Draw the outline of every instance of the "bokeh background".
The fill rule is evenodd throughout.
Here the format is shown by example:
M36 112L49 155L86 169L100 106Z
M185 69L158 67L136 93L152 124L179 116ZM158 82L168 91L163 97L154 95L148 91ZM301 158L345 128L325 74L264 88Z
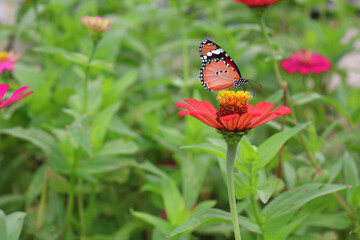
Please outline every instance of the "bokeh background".
M193 119L179 116L175 103L191 97L217 104L216 93L204 90L199 80L200 61L198 47L204 38L210 39L224 48L237 64L243 76L262 85L247 89L257 94L250 102L254 104L264 100L272 102L277 106L283 105L283 92L276 79L269 48L261 32L258 15L247 6L231 0L121 0L84 1L74 0L1 0L0 5L0 49L22 53L13 72L2 72L0 82L9 84L12 92L21 86L29 86L36 93L0 111L0 207L6 215L21 211L26 213L20 239L89 239L93 240L186 239L211 240L232 239L231 223L222 214L179 236L166 238L167 234L183 223L199 203L228 212L226 187L219 165L219 155L215 147L221 148L221 136L213 129ZM275 186L272 199L288 189L314 182L352 185L351 190L340 191L341 196L355 218L351 218L332 195L322 196L302 205L300 210L286 222L274 224L273 229L287 226L286 234L265 238L271 240L327 239L332 240L357 239L356 233L349 233L359 228L360 192L359 184L360 56L359 28L360 2L339 0L284 0L269 6L263 14L278 60L288 58L292 52L304 49L322 54L332 62L331 70L325 73L307 75L280 73L288 85L290 97L299 122L309 124L302 130L311 152L324 172L319 175L311 164L298 135L291 137L282 150L283 176ZM82 113L82 92L87 60L93 46L91 34L80 21L81 17L98 15L111 19L111 28L104 32L94 55L95 62L89 67L89 98L87 115ZM251 131L246 139L257 147L281 129L281 121L275 121ZM247 197L253 190L238 186L239 213L251 220L253 216ZM256 176L265 182L273 182L276 176L278 155ZM178 207L183 198L185 214L177 219L169 219L169 210ZM259 239L253 226L245 223L244 239ZM71 192L75 194L72 208L68 211ZM286 122L286 127L294 126L290 116ZM266 206L258 200L259 207Z

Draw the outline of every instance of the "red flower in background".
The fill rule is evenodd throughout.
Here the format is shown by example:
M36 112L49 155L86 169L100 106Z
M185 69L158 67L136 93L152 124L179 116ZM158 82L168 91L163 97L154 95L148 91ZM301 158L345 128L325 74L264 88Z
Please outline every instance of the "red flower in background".
M93 17L89 16L83 16L80 21L91 31L99 33L103 32L106 30L110 29L111 20L104 18L100 16Z
M281 0L233 0L235 1L246 5L250 7L265 7Z
M4 70L9 71L13 71L14 69L14 65L19 58L20 56L20 54L16 54L13 52L9 52L4 51L0 52L0 75Z
M13 93L9 98L5 100L1 100L3 98L9 87L9 85L7 84L0 84L0 105L0 109L10 105L15 102L20 101L21 99L26 97L35 92L32 91L28 92L22 95L21 94L30 87L29 86L25 86L20 88Z
M185 102L189 104L181 102L176 103L176 107L187 109L179 112L180 116L190 115L210 126L219 130L235 132L243 132L259 126L272 120L282 115L291 114L291 110L285 106L280 107L270 112L274 107L273 103L265 102L260 102L255 106L248 104L248 100L251 96L248 92L240 91L236 92L232 91L221 91L217 98L220 103L219 109L217 111L212 104L206 101L200 101L193 99L186 99Z
M325 57L319 54L310 52L305 50L303 50L291 54L291 57L287 59L282 60L281 65L282 69L286 71L291 74L298 72L302 75L307 75L311 73L317 74L323 72L327 72L331 67L331 62Z

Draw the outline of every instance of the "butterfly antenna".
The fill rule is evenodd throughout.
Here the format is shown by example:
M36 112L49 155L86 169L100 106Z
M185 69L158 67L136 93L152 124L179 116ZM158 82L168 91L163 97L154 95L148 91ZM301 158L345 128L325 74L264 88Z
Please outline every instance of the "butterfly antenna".
M257 93L255 93L253 85L251 80L248 81L248 82L250 85L252 90L252 94L251 94L254 98L256 94Z
M262 88L263 86L259 83L253 80L251 80L247 79L249 84L250 84L251 88L251 94L254 98L256 96L256 92L255 92L253 83L255 83L260 87ZM246 90L245 86L244 84L244 89Z
M251 82L258 84L257 85L262 88L263 86L259 83L253 80L248 80L250 84ZM252 85L253 84L251 84L251 85Z

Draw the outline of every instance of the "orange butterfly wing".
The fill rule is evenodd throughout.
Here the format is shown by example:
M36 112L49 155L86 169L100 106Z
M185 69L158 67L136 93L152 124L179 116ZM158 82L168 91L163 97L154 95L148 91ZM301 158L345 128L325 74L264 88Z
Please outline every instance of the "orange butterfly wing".
M206 89L212 91L216 91L226 89L234 86L234 81L240 79L238 72L229 64L226 61L218 59L212 59L211 61L203 65L200 71L200 78L201 82Z

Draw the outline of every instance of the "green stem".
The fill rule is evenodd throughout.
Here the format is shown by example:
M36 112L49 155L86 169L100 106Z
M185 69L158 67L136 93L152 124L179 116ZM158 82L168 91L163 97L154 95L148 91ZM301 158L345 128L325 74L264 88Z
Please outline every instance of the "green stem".
M284 82L281 76L278 62L276 58L274 49L269 36L266 30L266 27L264 17L264 13L262 10L259 14L260 23L261 30L270 50L274 69L277 80L280 86L283 90L283 94L284 104L286 107L287 103L287 91L288 93L286 81ZM281 168L282 162L282 147L279 152L278 171L277 175L281 180L282 174L282 166ZM281 131L285 130L284 129L285 123L285 116L282 117L281 126Z
M65 220L65 225L64 230L63 239L66 239L67 237L68 230L69 230L71 225L73 212L74 204L75 193L76 177L76 171L78 163L78 157L75 157L70 174L70 186L68 198L67 203L66 215Z
M255 195L253 193L251 196L250 194L250 198L251 206L252 206L255 217L255 219L261 230L263 232L263 224L261 220L259 211L257 206L256 203ZM264 234L262 233L261 236L262 239L264 240L265 238Z
M181 31L182 45L182 68L184 83L184 91L185 99L189 97L188 89L187 91L189 84L189 66L188 55L187 38L187 34L185 24L185 19L183 15L182 4L182 0L178 0L178 11L180 16L179 21Z
M83 193L80 191L77 196L78 209L79 213L80 222L81 234L81 238L79 239L86 239L86 223L85 214L83 198ZM79 188L82 189L83 189L83 183L82 179L79 179Z
M250 197L251 207L252 205L254 216L255 214L255 219L262 232L261 237L264 240L265 238L264 234L263 233L263 224L261 220L259 210L256 203L256 196L255 194L251 194ZM253 176L253 172L252 163L250 163L249 166L249 171L251 174L249 178L249 186L255 189L255 186Z
M36 228L37 232L40 232L42 229L43 218L45 210L46 203L47 197L47 190L48 186L49 174L50 174L49 169L46 169L44 180L44 184L43 189L41 195L39 208L38 213Z
M227 186L229 202L233 225L234 230L235 240L241 240L240 228L239 226L238 219L238 215L237 211L235 194L234 181L234 167L235 159L238 143L238 142L234 143L227 143L226 165L226 170Z
M266 30L266 27L263 15L264 15L262 11L259 18L260 20L260 22L259 22L261 29L261 30L268 45L271 53L273 65L278 82L281 87L284 88L284 82L281 77L279 65L276 59L275 52L269 36Z
M85 75L83 93L83 113L86 113L87 111L88 92L88 82L89 74L90 64L92 60L97 47L98 42L99 38L97 37L95 37L93 43L92 49L86 66L85 71Z

